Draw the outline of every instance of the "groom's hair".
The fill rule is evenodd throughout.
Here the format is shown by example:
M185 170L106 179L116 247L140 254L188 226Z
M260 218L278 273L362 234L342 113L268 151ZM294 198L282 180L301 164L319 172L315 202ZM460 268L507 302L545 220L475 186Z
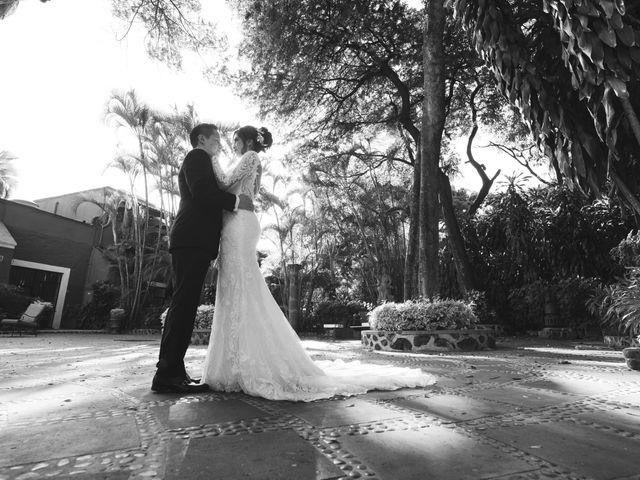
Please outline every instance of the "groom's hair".
M194 127L190 133L190 142L193 148L196 148L198 144L198 138L201 134L208 138L215 132L218 130L216 126L212 124L203 123L198 125Z

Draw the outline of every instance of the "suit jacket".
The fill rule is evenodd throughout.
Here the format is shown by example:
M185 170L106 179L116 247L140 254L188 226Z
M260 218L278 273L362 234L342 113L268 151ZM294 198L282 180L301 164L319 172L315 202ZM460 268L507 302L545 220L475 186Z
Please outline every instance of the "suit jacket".
M222 224L222 209L233 211L235 207L236 196L220 189L216 180L208 153L201 149L194 149L188 153L184 160L178 175L178 182L180 194L180 202L178 212L172 227L170 237L170 251L179 248L193 248L207 250L212 254L212 258L217 258Z

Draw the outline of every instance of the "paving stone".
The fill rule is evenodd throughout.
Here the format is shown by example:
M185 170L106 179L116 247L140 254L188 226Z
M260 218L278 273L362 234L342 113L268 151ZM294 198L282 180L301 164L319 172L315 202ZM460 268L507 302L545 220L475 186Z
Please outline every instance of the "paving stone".
M366 399L375 401L382 400L387 400L425 395L440 390L435 386L430 387L420 388L410 388L391 391L371 391L358 396L359 399Z
M533 467L523 460L510 457L499 449L485 444L480 444L474 439L445 427L433 426L419 431L392 431L356 436L347 436L340 439L342 448L348 451L370 468L382 479L422 480L427 479L450 480L474 480L529 471Z
M599 430L569 422L557 421L545 424L532 424L497 428L485 431L486 435L553 463L567 468L580 475L604 480L629 477L638 473L639 468L638 453L640 449L640 442L625 438L614 433Z
M587 422L591 422L617 429L621 431L628 432L640 435L640 410L633 408L612 408L604 410L600 410L578 414L575 418Z
M283 402L280 406L283 410L299 417L313 425L322 428L340 426L368 422L372 422L394 418L401 416L398 412L355 398L351 398L344 400L325 401L304 403L298 402Z
M75 480L127 480L131 477L131 472L127 471L116 471L112 472L101 472L83 473L70 475L66 477ZM66 478L64 477L56 476L55 478Z
M616 390L617 386L611 382L599 381L592 381L588 379L554 377L554 378L523 383L524 386L543 389L552 391L576 394L581 395L593 395L604 394Z
M141 446L135 418L131 416L117 416L115 417L79 419L53 424L36 424L32 426L12 427L0 430L0 449L3 453L0 457L0 467L29 463L101 452L134 448Z
M631 393L620 393L616 392L611 398L618 402L622 403L626 403L640 407L640 392L636 391ZM638 380L640 384L640 377Z
M214 479L237 480L284 480L311 479L322 480L340 477L343 472L312 446L291 430L286 431L195 439L191 440L177 475L167 471L167 480L182 480L187 478L191 480L209 480Z
M547 392L519 385L512 385L514 386L499 387L483 390L475 391L469 394L475 397L479 397L489 400L494 400L520 406L526 408L535 408L556 405L579 400L581 397L569 394L552 391Z
M453 421L462 421L475 419L490 416L500 415L512 412L516 410L516 406L500 404L495 402L467 397L454 395L433 395L435 396L410 398L393 400L392 403L407 408L427 413Z
M77 416L87 412L106 411L125 407L131 404L123 399L97 391L90 391L86 389L74 389L53 392L48 396L41 394L35 397L24 395L29 401L7 403L3 409L7 415L9 424L16 423L23 423L30 420L41 420L46 418L55 417Z
M171 428L177 428L229 422L245 419L267 416L267 413L240 400L233 399L231 400L205 401L190 403L179 403L172 405L155 406L151 408L160 422L165 426Z

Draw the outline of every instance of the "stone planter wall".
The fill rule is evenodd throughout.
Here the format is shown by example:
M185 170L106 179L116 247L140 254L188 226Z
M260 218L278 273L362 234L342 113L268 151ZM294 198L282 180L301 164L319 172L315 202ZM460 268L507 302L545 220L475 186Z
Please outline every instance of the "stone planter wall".
M364 330L361 335L363 348L369 350L404 351L467 351L489 349L496 347L493 329L474 329L472 330L451 330L391 332L371 330Z

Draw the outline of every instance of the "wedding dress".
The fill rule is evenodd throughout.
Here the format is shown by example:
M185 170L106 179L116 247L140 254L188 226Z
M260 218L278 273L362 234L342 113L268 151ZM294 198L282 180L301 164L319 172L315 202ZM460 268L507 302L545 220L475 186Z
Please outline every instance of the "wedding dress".
M404 387L426 386L435 383L434 377L417 369L363 363L356 361L313 361L305 350L300 340L272 296L257 264L256 247L262 230L255 212L240 210L236 212L224 212L223 225L218 262L218 277L215 308L211 336L203 368L203 381L216 391L236 392L241 391L250 395L275 400L310 401L340 395L349 396L375 389L392 390ZM238 164L228 175L224 173L217 161L213 159L214 171L221 187L234 194L244 194L254 198L258 190L261 170L258 154L252 150L242 156Z

